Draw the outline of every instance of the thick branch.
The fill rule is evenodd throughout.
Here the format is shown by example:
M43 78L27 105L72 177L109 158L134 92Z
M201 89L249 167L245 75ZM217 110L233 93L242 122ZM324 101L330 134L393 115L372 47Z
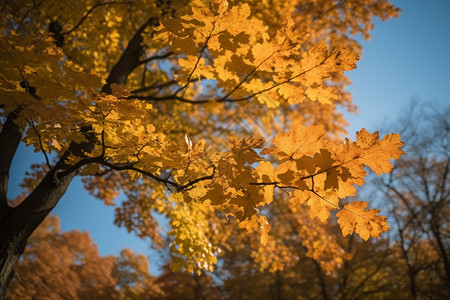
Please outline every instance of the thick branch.
M112 93L110 85L114 83L125 84L129 75L134 69L140 65L145 62L140 59L143 51L142 44L143 40L142 38L142 34L148 25L157 25L158 19L156 18L152 17L143 24L137 31L128 44L127 47L121 56L119 60L114 66L111 71L107 79L107 84L103 87L102 91L108 93Z
M74 176L75 172L68 174L63 177L57 177L54 171L65 166L65 157L62 157L55 167L50 171L33 191L19 206L5 210L2 209L2 214L0 218L0 300L3 296L7 286L12 277L15 266L24 250L28 239L33 232L42 222L50 211L54 208L66 190Z

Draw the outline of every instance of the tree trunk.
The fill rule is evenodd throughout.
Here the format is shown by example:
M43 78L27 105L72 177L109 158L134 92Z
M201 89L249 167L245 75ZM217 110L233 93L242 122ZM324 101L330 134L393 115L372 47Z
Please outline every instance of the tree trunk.
M18 207L2 207L2 212L0 222L0 299L3 299L9 282L12 278L15 266L24 251L28 238L41 223L58 202L75 176L75 171L62 177L58 177L57 170L61 170L65 165L64 161L65 157L62 157L55 167L51 170L27 198Z
M272 298L275 300L282 300L284 299L283 294L283 281L282 276L280 271L276 271L273 285L273 293Z
M12 160L20 142L23 134L23 128L16 124L15 121L18 117L21 109L17 109L9 114L0 134L0 217L0 299L3 299L6 289L7 284L11 278L13 269L19 257L12 259L8 256L10 246L9 241L9 236L4 235L3 231L11 232L10 227L3 227L10 224L3 225L4 222L10 214L12 210L7 203L7 193L9 176L9 172Z
M326 300L328 300L333 299L328 295L326 282L324 276L322 269L320 265L316 260L312 259L312 261L315 267L317 274L319 282L318 282L319 284L323 299Z

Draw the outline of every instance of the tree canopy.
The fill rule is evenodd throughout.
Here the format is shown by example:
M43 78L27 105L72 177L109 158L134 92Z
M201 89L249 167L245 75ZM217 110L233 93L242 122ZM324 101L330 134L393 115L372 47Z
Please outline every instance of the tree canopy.
M119 258L111 255L104 257L100 256L97 248L87 232L74 231L66 232L61 231L59 224L59 218L55 216L49 216L36 230L30 238L26 249L21 261L15 271L14 278L11 283L7 295L7 299L129 299L147 299L163 296L162 292L155 283L155 278L149 274L147 257L134 253L129 249L123 249Z
M170 255L160 260L163 266L159 273L149 274L147 258L125 248L118 256L100 257L88 234L76 231L66 232L59 230L57 217L50 216L38 228L31 237L8 290L7 299L60 299L66 297L81 299L109 298L120 299L352 299L447 299L450 294L448 256L449 234L448 230L449 184L449 150L447 137L449 129L449 107L439 107L431 103L419 103L415 101L405 108L397 121L387 123L383 128L398 130L407 141L404 147L408 154L396 162L391 173L381 177L371 175L371 179L349 203L356 203L369 194L390 218L391 231L379 238L365 241L354 234L344 237L340 233L339 224L333 221L324 224L317 218L310 219L306 209L291 214L288 196L280 197L265 212L273 227L266 245L262 246L258 236L230 226L230 237L222 246L225 250L219 257L214 272L189 273L170 271Z
M74 177L81 176L86 189L109 205L116 205L114 200L121 192L128 198L117 205L115 222L142 237L150 237L156 247L164 245L156 215L161 214L169 220L170 253L173 268L196 272L212 269L234 234L242 234L239 228L259 238L254 253L278 251L271 240L271 231L277 230L271 219L271 208L281 205L288 215L306 222L305 215L325 223L333 212L344 235L355 233L366 240L388 230L388 224L378 209L367 209L367 201L343 202L344 198L355 195L356 187L363 185L367 166L378 175L392 171L391 160L404 155L399 134L389 134L380 139L378 132L358 131L356 142L342 138L346 123L339 109L356 110L345 88L349 81L343 72L355 69L361 48L352 36L360 34L367 38L375 16L385 19L395 16L399 10L385 0L345 1L232 1L218 0L170 1L102 1L81 0L68 3L57 1L2 1L0 48L0 114L2 122L0 170L1 280L7 283L29 236L56 204ZM15 201L6 198L11 161L21 141L41 153L46 163L33 166L24 184L25 194ZM321 252L333 249L320 233L319 225L302 234L304 245L317 242L310 250L312 256L321 261Z

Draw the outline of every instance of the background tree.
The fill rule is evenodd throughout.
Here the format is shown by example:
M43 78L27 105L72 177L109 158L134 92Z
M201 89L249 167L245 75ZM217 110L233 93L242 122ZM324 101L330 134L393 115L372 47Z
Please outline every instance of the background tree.
M225 236L221 226L229 221L248 231L260 231L260 243L267 244L270 226L262 208L272 203L274 190L288 193L291 204L309 210L309 215L325 222L333 209L341 210L336 216L345 235L355 231L365 239L379 235L388 228L384 217L377 215L378 210L366 210L367 203L354 202L342 207L339 200L355 193L354 185L364 184L364 166L368 166L378 174L389 172L392 167L388 160L402 155L399 135L391 134L380 140L377 133L359 132L355 143L339 139L346 122L336 108L354 109L345 87L348 82L343 72L354 68L360 48L350 35L360 33L368 37L374 15L384 19L397 15L398 10L386 1L230 1L111 1L99 2L87 0L68 3L58 2L2 1L2 35L0 41L0 97L2 124L0 139L0 295L2 295L30 235L57 203L75 176L82 175L86 189L110 205L121 190L128 198L117 210L116 223L142 236L150 236L157 245L162 243L154 213L161 213L170 220L171 252L173 268L191 271L212 270ZM7 192L11 161L21 141L43 154L46 163L36 167L25 184L27 194L14 206L8 205ZM272 148L265 148L265 140L259 136L275 136Z
M333 221L323 224L313 222L305 216L299 220L306 220L302 223L290 223L289 219L294 218L294 214L284 211L275 216L271 216L271 220L283 219L282 225L276 222L271 237L275 251L262 247L256 252L252 246L248 235L241 235L242 240L236 240L226 251L220 262L216 273L224 284L225 299L288 299L301 297L301 299L408 299L396 288L396 284L405 282L404 276L396 271L400 268L397 257L389 246L389 239L380 239L365 241L354 235L347 237L339 236L339 226ZM309 238L308 234L314 235Z
M118 295L117 299L162 299L165 293L156 281L156 277L149 273L149 266L147 257L137 253L133 253L130 249L123 249L118 258L116 258L112 272L112 275L116 281L116 288L118 291Z
M449 254L450 237L448 216L450 212L450 182L449 178L450 164L450 128L449 107L440 107L429 104L413 101L404 115L397 121L396 128L408 141L405 146L408 156L400 160L395 164L394 171L387 178L377 181L378 186L386 192L385 196L393 219L392 245L403 265L404 277L409 279L405 287L411 298L416 299L428 298L433 299L446 298L450 296L450 275Z
M224 283L225 294L231 299L287 299L300 295L305 299L443 299L449 296L445 264L448 258L448 186L448 141L449 107L437 107L431 104L416 102L405 108L399 119L388 122L387 128L393 128L409 139L405 146L408 155L397 161L393 172L369 183L361 191L360 197L367 195L377 199L377 205L385 207L393 228L388 235L365 242L354 234L348 237L339 236L336 223L332 221L321 227L305 216L293 214L283 202L283 198L276 200L269 214L273 227L270 241L260 252L253 236L233 234L234 240L228 239L228 246L223 246L226 251L219 264L218 275ZM269 250L272 242L277 251Z
M72 231L66 232L61 231L59 225L59 217L50 215L37 229L30 238L25 251L15 271L13 278L6 294L6 299L140 299L221 299L219 290L214 283L210 275L204 274L199 275L179 272L175 273L170 270L170 265L166 264L163 268L163 272L157 277L150 274L148 261L146 257L127 249L122 250L119 257L111 256L101 257L96 246L87 232Z
M101 257L95 245L87 232L72 231L68 232L61 232L58 218L53 216L46 219L44 223L34 232L30 239L21 261L16 271L6 298L11 299L101 299L117 297L116 281L113 276L114 256Z

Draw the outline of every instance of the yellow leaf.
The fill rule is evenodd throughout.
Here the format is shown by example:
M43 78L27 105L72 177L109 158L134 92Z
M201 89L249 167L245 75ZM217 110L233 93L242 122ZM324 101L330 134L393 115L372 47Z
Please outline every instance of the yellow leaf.
M273 142L276 148L265 148L260 154L276 154L281 160L292 159L297 159L305 155L312 155L319 149L320 149L323 143L323 138L325 134L324 127L313 125L306 127L300 123L295 123L290 132L285 133L283 132L276 135Z
M307 203L310 207L310 217L317 217L321 222L325 223L328 219L330 214L330 210L338 209L338 201L337 197L331 197L331 194L327 194L327 197L322 197L315 193L309 192L309 199Z
M378 175L392 171L393 166L389 161L389 159L396 159L405 154L400 148L405 144L400 139L400 134L391 134L387 135L380 141L378 131L372 134L368 133L364 128L361 131L357 132L357 140L356 144L363 149L361 156L362 161L367 165Z
M247 229L248 232L252 232L256 230L261 230L261 232L260 243L265 246L267 242L269 237L268 232L270 231L271 227L267 220L266 216L254 215L249 219L247 219L239 223L239 227Z
M268 234L269 230L270 232L271 227L267 220L265 216L262 216L260 219L261 228L262 232L261 235L260 242L262 245L266 245L267 242L269 237Z
M328 86L318 85L314 85L306 89L305 94L308 98L314 101L318 101L324 104L332 104L334 100L338 99L338 95L335 93L334 88Z
M365 240L368 240L370 236L375 237L375 238L380 236L382 232L389 230L386 217L376 215L381 211L378 209L364 209L368 206L368 202L356 201L345 205L343 209L337 213L338 221L340 225L343 235L346 236L356 232L359 236Z
M262 180L262 182L273 182L274 180L274 168L272 164L270 162L266 161L261 161L258 167L256 167L256 171L257 171L259 175Z
M277 101L267 93L257 94L257 100L262 104L268 107L269 108L276 108L279 106L279 102Z
M274 168L272 164L271 163L266 161L262 161L259 165L255 170L256 170L260 178L261 182L266 183L271 183L275 182ZM273 201L274 185L265 185L264 187L263 185L265 203L268 204L272 202Z

